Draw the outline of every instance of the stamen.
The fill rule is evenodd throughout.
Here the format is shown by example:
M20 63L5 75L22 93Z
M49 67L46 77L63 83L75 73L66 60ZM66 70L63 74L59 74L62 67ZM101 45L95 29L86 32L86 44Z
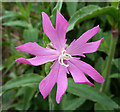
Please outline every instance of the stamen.
M65 50L64 49L58 59L59 64L63 65L67 67L70 65L68 64L66 64L62 61L65 60L69 60L73 57L69 54L65 52L67 51Z

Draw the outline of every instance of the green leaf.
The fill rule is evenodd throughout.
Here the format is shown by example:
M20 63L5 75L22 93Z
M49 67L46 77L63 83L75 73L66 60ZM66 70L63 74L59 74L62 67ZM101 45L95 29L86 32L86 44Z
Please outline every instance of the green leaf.
M88 5L90 6L87 6L79 10L70 18L69 22L69 26L67 31L69 31L73 29L75 25L76 24L77 24L89 19L102 15L110 15L111 17L112 19L113 17L114 23L117 22L118 22L118 17L119 19L118 14L118 9L117 9L113 7L107 7L101 8L98 6L92 5Z
M41 8L43 7L39 4L32 4L31 9L32 12L39 14L41 14L42 10L43 11L45 10Z
M2 110L8 110L10 105L11 105L11 102L13 102L15 98L15 92L16 91L12 90L10 91L9 91L5 94L2 96Z
M48 46L46 45L49 44L51 41L50 40L44 32L43 37L43 39L44 47Z
M116 8L119 8L119 2L114 2L114 0L112 0L111 5Z
M2 88L2 92L0 94L1 95L8 91L8 90L24 87L34 87L38 88L38 86L40 82L40 81L44 78L37 74L23 74L25 75L16 78L12 80L11 80L1 87L0 86L0 91Z
M27 8L26 9L29 17L30 13L32 4L32 2L28 2Z
M74 14L77 8L78 3L76 2L66 2L67 7L67 11L68 11L70 17Z
M3 76L4 75L14 66L16 62L14 61L10 62L12 63L7 64L6 70L3 72ZM8 61L8 60L7 59L7 61Z
M111 99L107 96L105 94L101 93L92 87L90 87L87 85L75 83L74 82L72 79L68 79L68 83L70 83L68 85L67 92L71 93L77 96L82 97L86 99L88 99L99 103L104 105L109 106L113 108L118 108L118 104L116 103Z
M110 45L112 37L112 35L111 31L103 32L101 28L100 31L94 36L95 37L91 39L94 41L100 40L103 36L104 38L104 39L101 43L98 49L98 51L101 51L106 53L109 54Z
M0 65L0 70L1 72L4 68L4 66L2 65Z
M109 107L105 105L97 103L95 103L94 108L96 111L101 110L108 110L106 111L110 110L109 111L114 109L111 107Z
M27 22L19 20L15 20L17 21L10 21L2 24L5 26L18 26L25 27L25 28L29 26L29 24L27 24Z
M98 59L95 64L95 69L100 73L102 73L103 65L104 65L104 61L102 57L98 57Z
M31 28L29 29L25 29L23 35L23 36L25 43L28 42L37 42L38 40L38 29L35 29Z
M28 108L29 108L31 104L31 100L34 96L34 94L36 91L36 89L35 88L27 87L23 87L25 88L20 88L15 95L15 90L14 93L11 94L15 97L11 98L12 99L13 99L14 102L18 97L19 101L20 102L16 102L15 104L9 104L6 109L7 110L11 108L14 108L18 110L28 110ZM8 98L8 95L7 94L11 91L6 92L3 96L6 97L7 96ZM7 102L10 101L10 100L9 100L6 98L5 98ZM22 97L20 100L19 97Z
M27 14L26 11L21 2L17 2L17 4L20 10L21 13L25 18Z
M30 23L30 17L29 19L31 7L32 6L32 2L29 2L27 6L25 7L23 7L22 3L18 2L17 3L17 4L20 10L21 14L28 23Z
M63 0L58 0L58 1L52 12L52 14L50 18L51 18L51 22L53 23L53 26L55 26L56 18L56 14L58 9L60 11L62 7Z
M63 110L75 110L76 109L83 104L86 100L85 98L79 97L72 97L72 95L67 94L65 98L64 97Z
M115 73L110 75L109 74L109 78L120 78L120 73Z
M113 63L118 69L120 72L120 58L117 58L112 61Z
M51 69L49 68L53 65L52 64L51 62L47 63L45 65L45 71L47 75L48 75Z
M4 15L0 17L0 20L13 17L18 17L22 16L18 13L11 11L5 11L5 14Z
M30 102L33 97L36 90L33 88L28 87L26 88L25 89L25 90L23 94L24 94L23 105L23 110L28 110L28 109L30 106Z
M107 19L111 26L115 25L114 24L114 22L113 18L110 17L112 16L107 15Z

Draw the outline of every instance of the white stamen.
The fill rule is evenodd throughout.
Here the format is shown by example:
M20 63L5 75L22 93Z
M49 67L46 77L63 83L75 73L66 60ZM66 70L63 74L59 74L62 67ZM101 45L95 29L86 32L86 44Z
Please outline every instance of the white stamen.
M69 65L70 64L66 64L62 61L65 60L69 60L73 57L69 54L65 52L67 51L65 50L64 49L58 59L58 62L62 65L66 66L67 68Z

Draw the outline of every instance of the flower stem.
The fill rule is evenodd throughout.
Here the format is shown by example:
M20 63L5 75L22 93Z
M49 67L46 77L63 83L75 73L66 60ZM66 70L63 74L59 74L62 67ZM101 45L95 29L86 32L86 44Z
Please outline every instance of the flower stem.
M51 94L50 92L49 97L49 112L54 112L54 105L52 101Z
M108 58L105 71L103 75L104 75L105 82L101 84L100 91L100 92L104 92L107 86L109 75L111 71L112 63L112 59L113 61L115 51L116 45L118 38L118 30L116 30L112 29L112 37L110 45L110 50L109 51Z

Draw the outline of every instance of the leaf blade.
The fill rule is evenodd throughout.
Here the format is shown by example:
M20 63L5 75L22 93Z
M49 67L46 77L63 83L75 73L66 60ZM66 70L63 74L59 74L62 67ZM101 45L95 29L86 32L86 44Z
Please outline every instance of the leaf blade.
M87 6L79 10L70 18L69 22L69 26L67 32L73 29L75 25L76 24L80 23L84 21L98 16L106 14L106 15L110 15L116 23L117 21L118 23L118 17L119 19L118 14L118 10L116 8L112 7L107 7L101 8L98 6L92 5L88 5L90 6Z
M29 87L37 87L40 82L40 81L44 78L37 74L27 74L16 78L12 80L11 80L1 87L0 86L0 90L2 89L2 92L1 90L0 92L1 92L0 95L1 95L8 91L12 89L24 87L28 86Z
M19 20L15 20L17 21L12 21L4 23L2 24L5 26L19 26L27 28L29 25L28 26L27 22Z
M77 83L75 84L73 80L69 79L68 82L69 84L68 85L67 92L69 92L77 96L85 98L99 103L102 104L106 105L107 106L113 107L114 108L118 108L119 107L117 103L114 102L114 101L104 94L97 91L93 88L92 87L88 87L88 85L78 84Z

